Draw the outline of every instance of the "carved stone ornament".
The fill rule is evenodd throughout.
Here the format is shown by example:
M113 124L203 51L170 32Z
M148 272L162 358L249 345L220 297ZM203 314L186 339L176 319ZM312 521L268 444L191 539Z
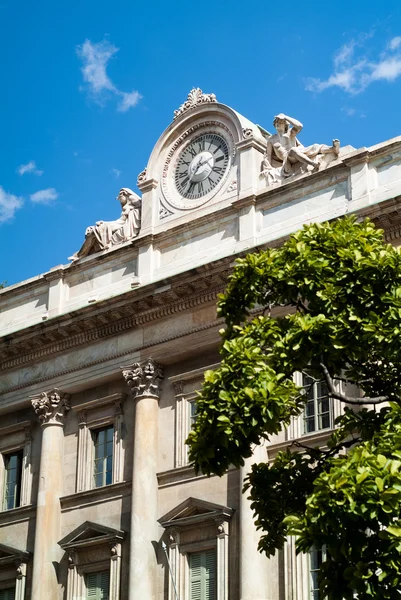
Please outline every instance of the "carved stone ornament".
M173 214L173 212L166 208L163 203L159 200L159 219L161 220Z
M178 109L174 111L174 119L175 119L188 110L192 109L203 103L217 102L215 94L204 94L200 88L193 88L188 95L187 99Z
M135 363L130 367L122 367L123 371L123 376L128 386L131 390L134 396L150 396L159 397L159 386L163 378L163 367L150 358L145 363Z
M141 198L129 188L122 188L117 197L121 205L121 214L119 218L113 221L97 221L95 225L87 227L85 234L85 239L80 249L68 259L76 261L89 255L102 251L129 241L138 236L141 226Z
M250 128L244 128L242 131L244 140L245 139L248 139L253 137L253 130Z
M230 193L228 192L236 191L237 189L237 181L235 178L229 185L227 188L227 192Z
M59 389L55 388L48 392L43 392L37 395L30 397L32 405L42 425L47 424L64 424L66 413L70 408L70 398L69 394L63 393Z
M297 135L303 128L302 123L296 119L281 113L274 117L273 125L276 129L276 133L270 136L267 140L266 152L261 163L260 176L264 178L267 186L283 183L290 178L316 172L323 169L331 162L338 159L340 151L340 143L338 139L334 139L331 145L316 143L306 147L298 140Z
M137 177L137 186L145 181L146 181L147 175L147 170L146 168L140 172Z

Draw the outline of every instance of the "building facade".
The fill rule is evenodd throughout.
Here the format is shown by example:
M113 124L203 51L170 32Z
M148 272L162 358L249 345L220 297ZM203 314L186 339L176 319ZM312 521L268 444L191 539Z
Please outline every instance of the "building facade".
M188 461L185 440L195 417L196 395L205 371L217 365L221 322L216 316L216 295L223 290L235 257L257 248L277 244L306 223L337 218L350 213L370 217L386 230L389 241L396 243L401 233L401 138L359 150L334 143L303 147L296 138L303 124L287 115L276 116L274 136L199 89L192 91L154 147L145 170L137 178L142 198L127 188L120 190L121 216L114 221L90 227L70 263L0 291L0 600L78 600L107 598L113 600L315 600L316 575L321 555L296 557L292 541L271 561L257 552L257 536L249 503L240 491L251 462L270 458L296 438L324 444L339 408L329 402L322 387L312 385L304 415L267 446L259 448L242 469L230 469L223 478L196 476Z

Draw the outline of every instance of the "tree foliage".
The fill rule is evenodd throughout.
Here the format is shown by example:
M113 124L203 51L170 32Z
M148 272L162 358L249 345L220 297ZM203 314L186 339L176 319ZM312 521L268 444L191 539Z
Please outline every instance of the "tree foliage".
M189 435L190 458L201 472L222 475L231 464L238 466L251 456L254 445L278 433L290 423L291 418L302 413L306 400L305 391L294 384L294 373L300 371L325 382L331 395L345 406L325 449L309 448L299 444L279 453L273 463L254 464L246 482L258 528L263 532L259 546L269 557L282 547L288 535L297 535L297 551L306 552L313 546L327 546L327 557L321 570L320 583L322 594L330 600L358 598L394 599L401 596L401 415L401 256L399 251L383 241L383 233L368 220L359 223L352 217L333 222L309 225L291 236L282 247L267 250L238 259L224 295L219 297L218 314L225 318L226 326L222 333L221 365L217 370L206 372L204 386L198 401L196 425ZM352 398L341 393L335 382L342 379L362 390Z

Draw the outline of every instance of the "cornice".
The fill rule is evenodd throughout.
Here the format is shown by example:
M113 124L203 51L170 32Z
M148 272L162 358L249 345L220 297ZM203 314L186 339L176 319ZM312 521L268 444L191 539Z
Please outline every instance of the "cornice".
M0 372L14 369L59 353L121 333L196 307L216 301L217 294L223 292L230 269L229 260L224 260L214 265L188 272L185 279L178 276L172 279L171 285L159 292L155 285L149 285L147 290L140 288L120 297L102 303L103 306L86 307L75 313L59 317L32 327L16 335L4 337L0 345Z

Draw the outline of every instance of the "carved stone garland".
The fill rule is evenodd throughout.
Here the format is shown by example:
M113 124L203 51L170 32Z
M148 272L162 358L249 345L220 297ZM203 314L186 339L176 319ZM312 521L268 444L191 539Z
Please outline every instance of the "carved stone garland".
M30 397L32 405L42 425L47 424L59 424L64 425L64 421L66 416L66 412L70 410L70 396L56 388L55 388L50 391L41 393Z
M128 386L136 397L142 395L159 397L159 386L163 378L163 367L150 358L145 363L135 363L130 367L123 367L122 374Z

